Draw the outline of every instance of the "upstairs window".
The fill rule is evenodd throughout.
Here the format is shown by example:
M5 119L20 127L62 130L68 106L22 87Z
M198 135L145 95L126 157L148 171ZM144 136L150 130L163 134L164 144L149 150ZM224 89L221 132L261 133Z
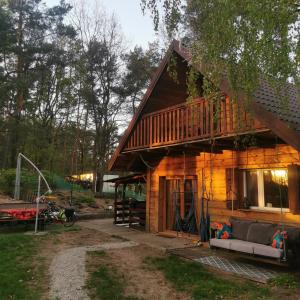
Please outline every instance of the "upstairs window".
M282 207L285 211L289 209L288 192L288 173L287 169L261 169L259 170L246 170L244 173L244 195L248 200L251 208L267 209L272 210L280 210Z

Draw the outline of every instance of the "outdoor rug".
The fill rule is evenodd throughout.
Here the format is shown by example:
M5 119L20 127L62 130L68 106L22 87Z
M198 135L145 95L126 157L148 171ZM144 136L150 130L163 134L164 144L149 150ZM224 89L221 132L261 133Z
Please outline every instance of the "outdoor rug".
M196 258L193 260L214 268L241 276L246 277L252 280L260 282L265 283L270 279L278 276L278 273L274 271L265 269L261 267L257 267L253 265L244 263L234 262L236 261L231 261L225 258L216 256L206 256L204 257Z

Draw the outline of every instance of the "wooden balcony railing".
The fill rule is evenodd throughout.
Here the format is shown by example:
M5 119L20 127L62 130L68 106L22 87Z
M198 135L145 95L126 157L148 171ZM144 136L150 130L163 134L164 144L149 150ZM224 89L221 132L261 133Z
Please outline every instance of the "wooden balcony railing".
M130 137L125 150L145 148L150 148L160 146L187 142L188 141L206 139L206 138L226 136L236 133L248 132L252 130L265 129L260 123L256 121L238 105L233 103L226 98L217 105L209 102L203 98L201 98L179 105L170 107L166 109L147 114L142 117L138 123L135 129Z

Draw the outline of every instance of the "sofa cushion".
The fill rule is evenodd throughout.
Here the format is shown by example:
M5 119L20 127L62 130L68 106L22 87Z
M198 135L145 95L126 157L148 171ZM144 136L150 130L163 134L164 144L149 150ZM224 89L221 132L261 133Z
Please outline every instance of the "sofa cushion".
M226 249L230 249L230 241L232 240L228 239L221 239L214 238L210 239L210 246L213 246Z
M214 238L210 240L210 245L215 247L237 251L245 253L258 255L275 258L281 258L283 254L283 250L281 249L272 248L271 246L254 243L241 240L231 239L218 239Z
M230 221L232 225L232 236L234 239L245 240L246 242L247 238L248 230L250 225L254 223L253 221L247 220L239 220L231 218Z
M270 246L259 244L255 244L254 242L253 246L254 254L268 257L277 258L281 258L283 254L283 250L282 249L274 248Z
M249 227L247 237L247 241L251 242L265 245L269 245L272 243L272 239L274 234L276 230L274 224L264 223L251 223Z
M230 250L232 250L241 252L246 253L253 254L253 243L241 240L231 240L230 246Z

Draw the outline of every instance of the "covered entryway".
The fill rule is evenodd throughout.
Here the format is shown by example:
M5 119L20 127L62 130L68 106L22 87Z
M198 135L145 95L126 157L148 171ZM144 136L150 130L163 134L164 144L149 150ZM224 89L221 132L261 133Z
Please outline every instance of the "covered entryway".
M114 213L114 224L124 225L135 228L144 230L146 223L146 195L145 191L146 187L146 182L145 175L141 174L134 174L126 176L107 180L106 182L110 182L115 184L115 190Z
M191 221L194 222L196 218L196 213L197 185L197 176L172 176L170 177L160 177L160 191L159 189L160 198L159 196L160 201L159 206L161 218L160 222L159 231L180 231L192 233L196 234L198 229L189 227L190 223L189 215L194 214L194 220ZM179 227L181 223L181 230Z

